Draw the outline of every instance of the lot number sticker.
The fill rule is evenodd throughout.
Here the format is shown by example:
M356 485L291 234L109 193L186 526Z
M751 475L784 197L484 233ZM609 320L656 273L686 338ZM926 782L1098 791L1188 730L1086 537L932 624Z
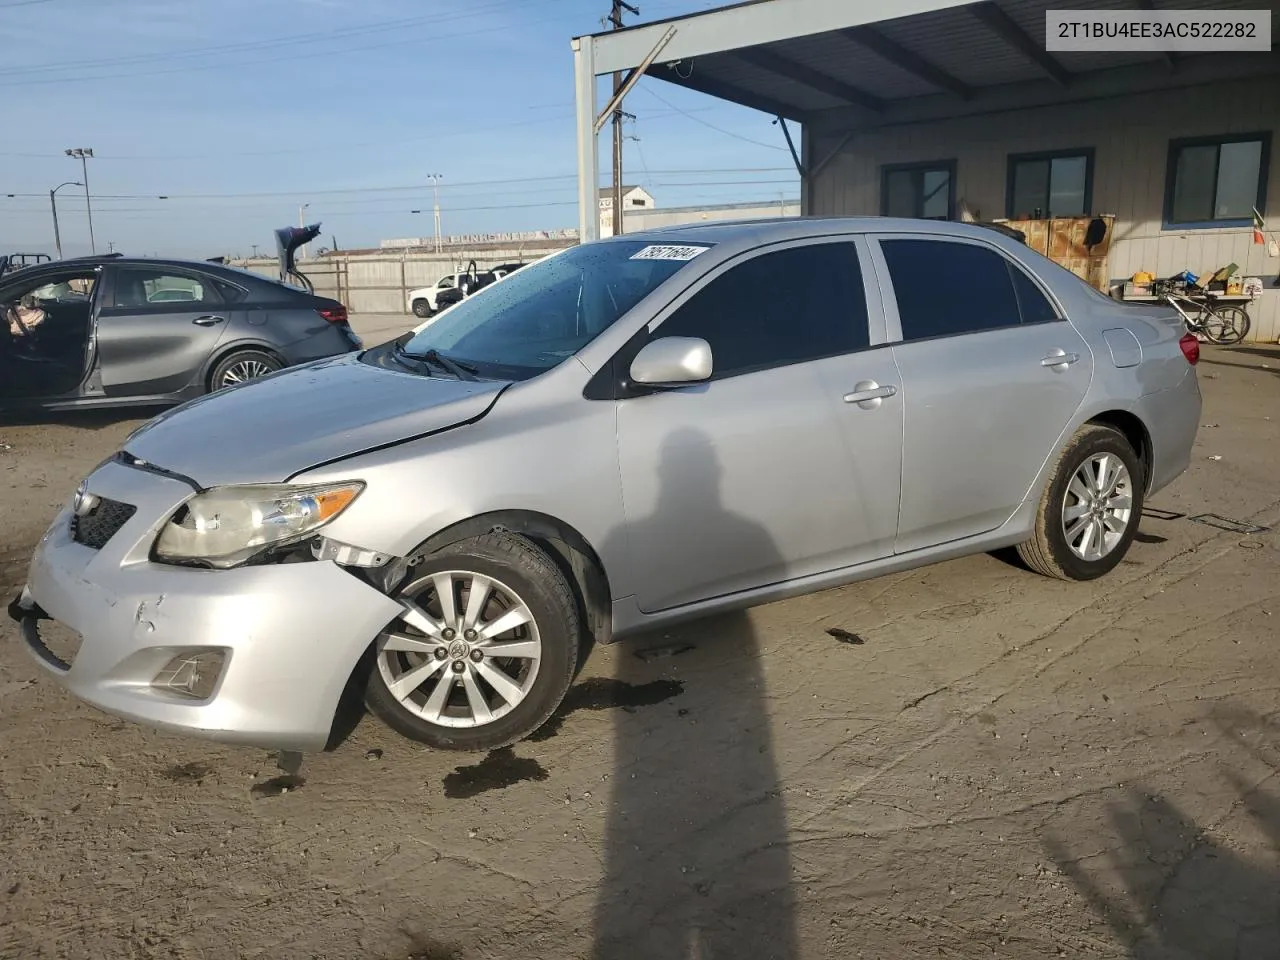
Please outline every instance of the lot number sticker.
M710 248L704 246L682 245L649 245L634 254L630 259L637 260L688 261Z

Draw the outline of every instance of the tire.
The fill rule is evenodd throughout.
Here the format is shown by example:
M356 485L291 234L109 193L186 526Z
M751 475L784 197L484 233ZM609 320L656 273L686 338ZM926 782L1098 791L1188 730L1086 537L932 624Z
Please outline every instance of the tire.
M1060 455L1038 508L1033 537L1016 548L1025 565L1045 576L1064 580L1089 581L1109 573L1124 558L1138 529L1142 512L1145 475L1141 462L1127 439L1117 429L1097 424L1086 424L1068 443ZM1092 514L1077 492L1083 489L1084 479L1076 474L1087 469L1096 479L1098 460L1105 457L1110 465L1118 462L1124 468L1117 481L1110 484L1114 492L1109 507L1100 507L1100 513ZM1105 531L1102 551L1091 549L1098 540L1100 529ZM1082 522L1093 529L1088 531L1076 525ZM1127 511L1120 508L1127 496ZM1093 496L1097 486L1088 491Z
M209 390L212 392L273 373L282 369L284 365L278 358L264 351L248 349L235 351L223 358L215 367L209 378Z
M392 595L406 605L406 615L390 624L376 640L365 688L365 705L388 726L405 737L444 750L485 751L515 743L537 730L559 706L571 683L582 644L582 630L573 593L556 564L526 538L505 532L487 534L451 545L422 557ZM490 587L477 616L469 608L475 577L484 578ZM505 619L517 625L484 637L483 631ZM448 618L441 595L453 595L454 617ZM488 656L485 651L500 644L514 656ZM473 625L481 634L471 636Z
M1240 343L1247 335L1251 326L1251 321L1247 311L1236 305L1224 305L1213 308L1213 312L1219 325L1220 335L1214 342L1221 345L1232 345Z
M425 299L420 298L414 300L412 304L412 312L416 317L425 319L431 316L432 310L429 302Z

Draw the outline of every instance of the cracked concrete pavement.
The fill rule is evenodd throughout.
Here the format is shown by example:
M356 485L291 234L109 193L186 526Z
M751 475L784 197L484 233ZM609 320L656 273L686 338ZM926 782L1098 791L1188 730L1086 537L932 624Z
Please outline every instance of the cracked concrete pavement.
M325 958L758 957L1280 957L1280 532L1243 535L1158 513L1206 513L1280 526L1280 349L1241 347L1203 352L1204 420L1190 471L1154 500L1130 555L1113 575L1091 584L1052 583L992 556L974 557L697 623L594 652L560 716L536 739L487 756L434 753L399 739L366 716L333 752L307 757L298 777L283 777L268 754L151 732L76 703L33 664L7 621L0 636L0 958ZM137 421L97 415L0 428L0 584L20 584L26 555L60 502Z

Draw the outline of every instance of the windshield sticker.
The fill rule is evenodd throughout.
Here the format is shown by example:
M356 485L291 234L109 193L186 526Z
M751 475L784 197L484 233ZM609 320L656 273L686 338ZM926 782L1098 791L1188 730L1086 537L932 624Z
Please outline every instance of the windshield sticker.
M710 248L705 246L683 245L648 245L629 258L633 260L688 261Z

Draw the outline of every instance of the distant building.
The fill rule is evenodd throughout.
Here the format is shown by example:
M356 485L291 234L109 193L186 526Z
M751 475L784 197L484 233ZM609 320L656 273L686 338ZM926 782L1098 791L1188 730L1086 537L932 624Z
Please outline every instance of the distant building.
M624 224L630 219L629 215L634 212L652 210L655 205L653 197L641 187L633 185L624 185L622 196ZM614 232L613 187L600 188L599 196L600 236L605 237L612 236Z

